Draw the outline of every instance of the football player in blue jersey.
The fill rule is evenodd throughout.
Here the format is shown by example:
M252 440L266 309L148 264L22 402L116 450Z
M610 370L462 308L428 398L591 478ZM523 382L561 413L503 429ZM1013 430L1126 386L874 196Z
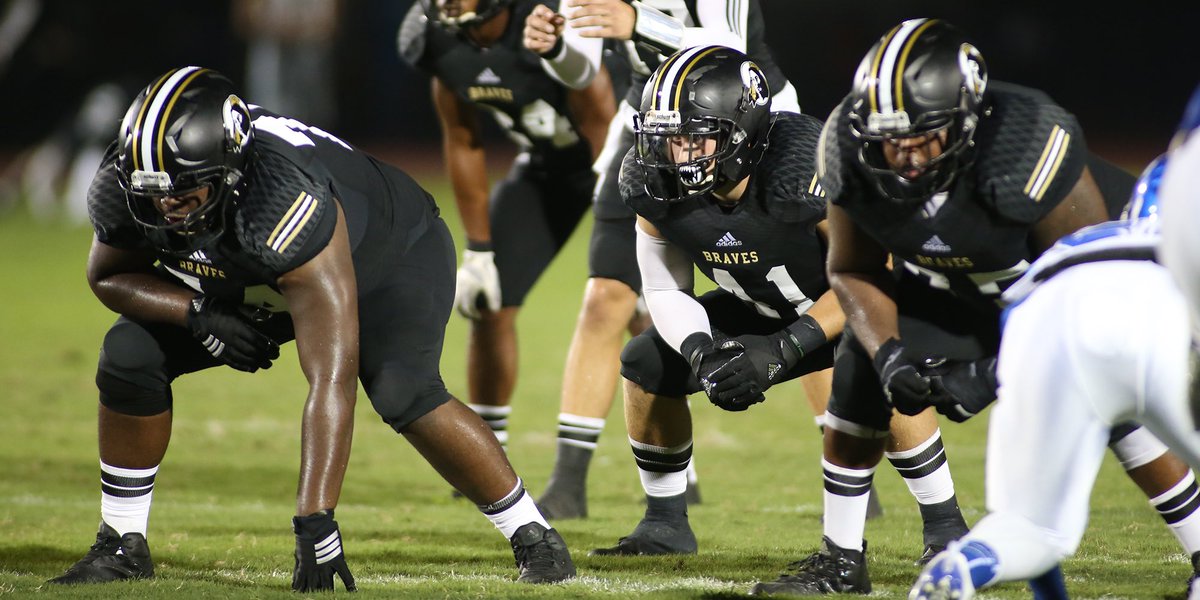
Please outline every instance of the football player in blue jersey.
M1003 296L1006 308L998 365L999 397L990 417L986 463L987 516L928 564L909 593L912 600L969 600L977 590L999 582L1037 579L1076 551L1087 525L1089 499L1112 429L1125 421L1137 421L1192 465L1200 464L1200 440L1191 429L1185 401L1189 341L1185 302L1165 269L1156 260L1155 248L1159 238L1158 188L1168 160L1160 157L1145 170L1131 202L1128 220L1107 222L1077 231L1047 250ZM1172 506L1177 511L1197 501L1197 483L1191 474L1178 484L1186 503ZM941 382L951 388L978 384L951 372ZM1192 576L1189 599L1200 599L1200 586ZM1041 590L1042 597L1066 597L1060 578L1057 593ZM1191 555L1193 570L1200 565L1200 552Z
M333 590L335 574L349 591L355 588L335 514L350 453L354 406L359 381L382 421L404 436L450 484L469 497L511 542L522 582L553 582L575 575L568 548L539 512L484 421L448 393L439 372L439 360L454 290L454 244L433 198L404 173L360 151L328 132L242 102L230 80L209 69L188 67L171 70L145 87L129 108L87 195L95 235L87 265L87 278L100 302L120 315L104 338L97 372L102 521L91 551L52 583L77 584L153 577L154 568L146 538L155 478L171 437L173 406L172 382L179 376L223 365L251 373L271 367L281 344L294 339L309 391L303 410L299 482L293 526L296 544L292 588L300 592Z
M1200 236L1195 235L1200 221L1200 135L1196 134L1200 127L1200 87L1197 87L1186 108L1183 119L1171 144L1171 162L1163 175L1162 210L1167 216L1162 224L1161 257L1187 300L1191 324L1194 353L1200 353ZM1200 430L1200 354L1192 360L1193 386L1189 394L1193 419Z

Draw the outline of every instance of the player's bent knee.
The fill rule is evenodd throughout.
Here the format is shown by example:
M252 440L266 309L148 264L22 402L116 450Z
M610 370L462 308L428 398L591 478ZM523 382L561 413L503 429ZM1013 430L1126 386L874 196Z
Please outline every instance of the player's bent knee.
M391 377L386 375L374 379L368 383L364 382L364 388L377 414L398 434L411 423L449 401L451 396L440 379L422 385L405 377Z
M150 416L160 414L171 408L172 399L169 381L165 366L166 359L156 339L145 329L136 323L121 319L106 334L101 350L96 379L101 404L117 413L135 416Z
M631 339L621 352L621 375L647 392L656 395L678 397L687 395L687 380L690 370L682 358L652 331L648 331Z
M170 410L172 406L172 394L169 386L147 387L125 380L105 370L98 370L96 377L100 403L107 408L120 414L134 416L154 416Z

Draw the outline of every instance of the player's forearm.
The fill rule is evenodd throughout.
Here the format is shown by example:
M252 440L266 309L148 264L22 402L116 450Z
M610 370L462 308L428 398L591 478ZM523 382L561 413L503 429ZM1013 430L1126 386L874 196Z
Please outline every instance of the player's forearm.
M894 300L885 290L884 283L879 275L850 272L832 272L830 278L831 287L836 294L845 315L845 324L854 331L855 335L871 356L887 338L899 338L897 309Z
M603 39L580 37L578 29L568 26L563 28L559 49L552 55L543 57L541 61L543 69L553 78L572 89L583 89L589 86L600 69L603 50ZM569 19L575 8L564 6L562 10L564 17Z
M155 275L147 273L124 273L105 277L91 283L93 292L102 303L112 311L130 318L142 321L173 324L181 326L185 324L190 300L197 295L196 291L167 281Z
M616 102L613 96L611 80L608 70L603 67L587 89L571 92L568 97L568 104L581 132L588 143L593 160L600 155L607 137L609 125L616 112Z
M297 515L309 515L321 510L336 508L349 459L352 439L356 383L352 376L341 380L318 380L313 382L303 415L300 479L297 500Z
M831 289L820 296L806 314L814 319L826 335L827 339L831 339L841 334L845 327L846 317L835 292Z
M447 166L456 204L467 239L476 242L490 242L491 238L488 208L488 187L484 154L481 149L454 150L447 148Z

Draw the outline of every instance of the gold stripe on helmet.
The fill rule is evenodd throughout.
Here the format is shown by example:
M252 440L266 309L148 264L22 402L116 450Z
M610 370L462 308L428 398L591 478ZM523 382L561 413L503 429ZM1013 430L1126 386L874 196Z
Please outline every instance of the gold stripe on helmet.
M670 56L665 62L661 64L656 73L653 85L653 99L651 107L662 111L662 107L658 105L658 99L660 96L661 87L663 75L671 68L672 63L676 61L682 56L683 52Z
M162 76L153 84L147 93L132 128L131 134L133 138L131 145L134 150L132 153L134 164L134 170L142 170L140 163L139 152L141 132L147 115L147 110L158 90L178 69L173 69Z
M671 110L679 111L679 102L684 82L689 71L704 57L722 48L719 46L713 46L703 51L698 53L681 69L680 73L676 78Z
M909 37L905 43L895 67L893 92L894 98L893 102L895 111L900 112L904 111L904 98L902 84L902 80L908 56L916 41L926 29L938 22L936 19L930 19L919 26Z
M155 156L158 163L158 171L166 171L165 161L164 163L162 149L165 137L165 132L171 111L173 106L191 82L195 80L198 76L209 71L209 69L198 69L181 82L176 88L161 114L157 132L155 135Z
M873 58L871 68L868 74L868 81L870 82L868 95L870 106L870 113L875 113L879 112L878 98L879 72L882 65L883 56L892 39L901 28L899 25L890 30L879 43L879 46Z

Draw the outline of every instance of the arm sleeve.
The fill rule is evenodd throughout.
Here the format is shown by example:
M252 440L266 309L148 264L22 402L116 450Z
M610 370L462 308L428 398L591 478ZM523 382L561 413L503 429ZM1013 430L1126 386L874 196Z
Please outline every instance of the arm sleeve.
M637 255L642 281L643 295L655 326L663 339L678 352L683 341L691 334L699 332L711 335L711 329L707 313L691 294L694 283L693 264L683 252L669 242L650 235L635 225L637 233Z
M675 17L636 0L632 4L636 12L634 40L649 45L665 55L669 55L683 48L716 44L734 48L746 52L746 3L726 0L700 0L697 4L697 13L702 27L687 27Z
M602 55L603 38L584 38L579 35L579 31L567 24L563 29L561 49L552 57L545 57L540 61L544 70L554 79L573 89L582 89L587 87L599 71ZM576 9L564 6L560 11L568 20Z

